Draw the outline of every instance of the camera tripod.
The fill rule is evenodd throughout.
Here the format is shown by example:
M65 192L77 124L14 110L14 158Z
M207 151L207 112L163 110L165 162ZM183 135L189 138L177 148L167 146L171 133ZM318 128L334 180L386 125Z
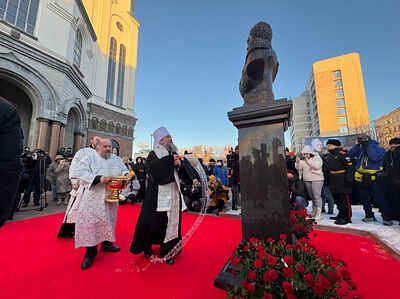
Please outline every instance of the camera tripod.
M23 200L20 200L18 207L18 211L30 211L34 210L41 211L48 206L46 192L45 187L46 167L46 158L45 156L41 156L39 157L38 158L37 163L39 163L39 184L40 202L40 206L38 207L27 209L22 210L20 209L23 202ZM32 179L33 181L33 176Z

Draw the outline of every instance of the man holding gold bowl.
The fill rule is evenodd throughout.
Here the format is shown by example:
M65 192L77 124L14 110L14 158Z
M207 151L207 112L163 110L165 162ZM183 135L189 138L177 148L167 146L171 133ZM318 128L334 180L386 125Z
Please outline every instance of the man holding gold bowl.
M115 228L118 209L118 196L119 189L123 188L126 184L130 177L129 171L120 157L111 154L111 141L108 139L102 139L97 143L96 152L81 159L75 170L75 174L83 183L84 191L76 217L75 238L75 248L86 247L86 251L84 259L81 265L81 269L84 270L89 268L97 254L97 245L102 242L101 251L106 252L116 252L121 249L114 245L115 237Z

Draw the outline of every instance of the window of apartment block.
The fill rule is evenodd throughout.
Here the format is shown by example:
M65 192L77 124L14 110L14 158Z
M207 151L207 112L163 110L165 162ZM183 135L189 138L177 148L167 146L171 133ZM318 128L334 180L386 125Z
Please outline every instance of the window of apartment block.
M80 67L82 50L82 35L79 29L76 32L75 38L74 51L73 57L73 61L76 66Z
M39 0L0 0L0 19L2 19L21 30L33 35L36 23L37 15L38 14Z
M348 127L344 125L342 125L338 128L340 129L340 133L348 133Z
M346 124L347 122L347 117L345 116L339 116L338 120L339 118L339 124Z
M337 113L338 115L342 115L346 114L346 109L343 107L339 107L341 108L337 108Z
M344 98L340 99L337 99L336 101L336 105L339 106L344 106L345 105L344 102Z
M343 89L339 89L335 90L335 93L336 97L343 97L344 96L343 91Z
M334 80L334 87L337 88L342 87L342 80L340 79L338 80Z
M333 71L333 78L341 78L341 71L339 70L335 71Z

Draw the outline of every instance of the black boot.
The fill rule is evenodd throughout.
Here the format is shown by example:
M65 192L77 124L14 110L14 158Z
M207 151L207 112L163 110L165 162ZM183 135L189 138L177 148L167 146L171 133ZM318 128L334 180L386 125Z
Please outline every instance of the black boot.
M120 251L120 247L116 246L110 242L108 241L103 241L101 247L100 251L101 250L103 252L116 252Z
M86 257L85 257L81 265L81 269L84 270L88 269L92 265L94 258Z

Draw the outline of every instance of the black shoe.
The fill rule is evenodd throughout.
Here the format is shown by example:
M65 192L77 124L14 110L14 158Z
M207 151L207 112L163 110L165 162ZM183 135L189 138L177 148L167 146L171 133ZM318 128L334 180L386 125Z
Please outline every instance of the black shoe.
M84 270L88 269L92 265L94 258L85 257L81 265L81 269Z
M335 221L334 224L339 225L345 225L349 223L350 223L352 222L344 219L339 219Z
M24 205L23 203L21 207L27 207L28 205L28 203L24 203Z
M152 253L151 251L149 252L144 252L144 255L146 259L149 259L151 257Z
M329 219L334 220L339 220L338 216L332 216L334 217L329 217Z
M40 206L40 203L34 203L34 206Z
M172 259L167 259L166 262L166 264L170 265L174 265L175 263L174 259L170 258Z
M328 211L327 215L328 214L333 214L333 211Z
M327 213L326 212L325 208L322 208L321 212L323 213Z
M116 252L120 251L120 247L116 246L113 244L105 246L104 247L103 243L100 250L103 252Z

